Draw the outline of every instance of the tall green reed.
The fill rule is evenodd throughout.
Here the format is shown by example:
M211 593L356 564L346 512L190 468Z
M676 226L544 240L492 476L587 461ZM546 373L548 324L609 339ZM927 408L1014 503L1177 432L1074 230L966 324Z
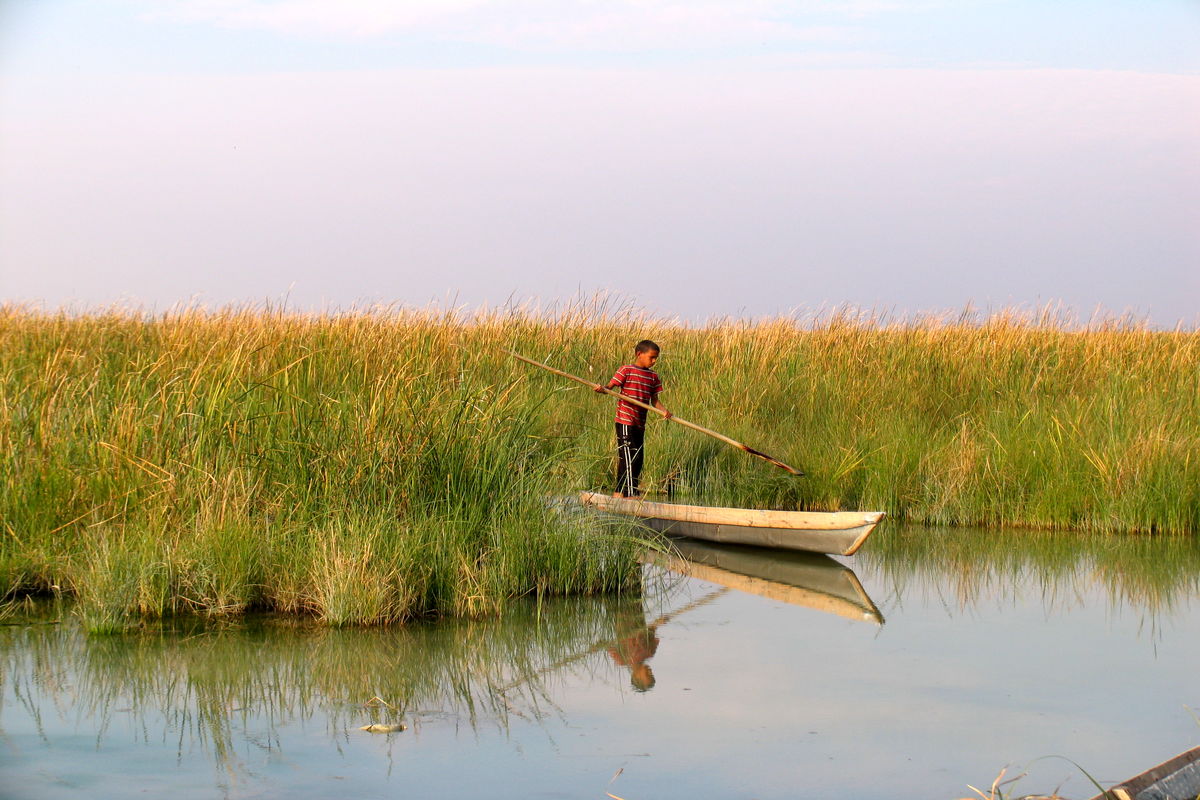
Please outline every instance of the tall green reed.
M1200 334L1112 322L1080 328L1048 315L895 321L838 314L819 320L720 321L694 328L602 304L571 306L550 314L389 311L316 316L250 309L186 310L154 316L120 310L71 315L5 305L0 319L0 592L71 590L118 620L187 611L222 616L258 608L316 614L334 625L395 621L433 614L487 614L518 594L611 591L632 585L636 544L548 508L544 498L611 482L611 406L583 391L508 359L501 350L509 347L603 383L646 335L660 342L667 403L676 413L770 452L808 473L799 480L680 427L652 420L646 482L650 490L705 503L806 509L873 508L910 521L1166 533L1196 532L1200 518ZM128 577L137 591L117 590Z

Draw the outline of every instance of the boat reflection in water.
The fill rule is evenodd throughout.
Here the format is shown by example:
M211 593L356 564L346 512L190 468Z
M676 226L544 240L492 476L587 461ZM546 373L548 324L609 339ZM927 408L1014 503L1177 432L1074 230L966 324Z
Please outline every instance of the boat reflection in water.
M852 570L829 556L801 552L774 550L734 545L719 545L687 539L673 541L673 551L648 556L647 561L682 575L777 601L805 607L855 620L870 621L882 626L884 618Z

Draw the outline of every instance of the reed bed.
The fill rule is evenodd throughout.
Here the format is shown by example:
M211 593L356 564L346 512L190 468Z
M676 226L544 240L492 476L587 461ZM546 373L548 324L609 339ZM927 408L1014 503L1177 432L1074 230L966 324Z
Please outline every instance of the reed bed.
M441 614L472 616L496 613L508 598L524 595L608 592L636 586L638 537L557 512L544 498L611 482L611 406L583 390L518 363L502 353L508 347L601 383L645 336L660 342L667 403L678 414L771 453L808 473L798 479L685 429L652 421L648 490L701 502L802 509L873 508L913 522L1194 535L1200 524L1200 333L1153 330L1124 320L1077 327L1048 313L898 321L840 313L815 320L722 321L692 327L597 303L546 313L371 310L344 314L302 314L270 309L180 310L156 315L120 310L67 314L16 306L0 307L0 595L31 591L74 593L91 630L118 630L143 617L191 612L219 616L260 609L312 614L334 625L383 623Z

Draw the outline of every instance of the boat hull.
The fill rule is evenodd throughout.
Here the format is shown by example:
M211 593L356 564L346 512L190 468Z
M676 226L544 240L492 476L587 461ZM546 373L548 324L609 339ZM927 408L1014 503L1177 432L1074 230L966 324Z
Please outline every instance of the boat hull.
M857 551L883 516L883 512L794 512L723 508L650 502L639 498L616 498L594 492L582 492L580 503L603 512L636 518L645 525L666 534L724 543L850 556Z

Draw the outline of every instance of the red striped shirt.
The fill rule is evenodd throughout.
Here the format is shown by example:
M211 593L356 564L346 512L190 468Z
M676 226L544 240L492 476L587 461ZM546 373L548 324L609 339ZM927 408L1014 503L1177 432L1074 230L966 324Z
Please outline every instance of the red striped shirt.
M617 370L609 384L617 384L613 389L636 400L652 405L662 389L662 383L657 373L652 370L638 367L634 365L624 365ZM647 410L621 400L617 402L616 423L644 428L647 414Z

